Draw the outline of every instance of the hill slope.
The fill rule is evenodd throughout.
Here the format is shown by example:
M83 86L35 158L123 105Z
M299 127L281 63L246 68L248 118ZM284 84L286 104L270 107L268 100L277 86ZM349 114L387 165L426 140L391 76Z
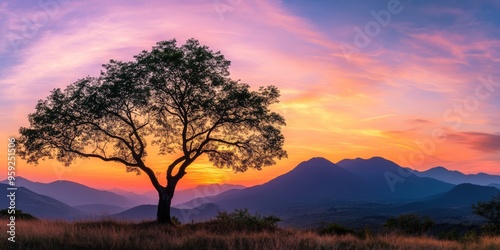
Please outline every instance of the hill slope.
M217 205L208 203L192 209L183 209L171 208L171 216L179 219L181 223L185 223L205 221L215 217L220 209ZM112 215L111 218L120 220L133 221L142 221L155 220L157 211L157 205L139 205L141 206L134 207L122 212Z
M39 194L48 196L63 202L71 206L75 206L91 204L98 204L122 207L127 208L142 204L126 198L117 194L107 191L98 190L72 181L60 180L49 183L44 183L34 182L21 177L16 177L16 185L20 187L24 187Z
M471 184L459 184L449 191L444 193L432 196L424 200L395 207L392 211L392 213L414 213L425 214L434 217L459 217L463 218L473 215L471 206L476 203L482 201L482 202L491 200L495 195L500 194L500 190L493 187L489 187Z
M353 159L344 159L336 164L340 166L365 180L366 182L371 184L382 195L379 199L388 199L409 200L422 198L448 191L452 189L454 185L430 178L417 176L393 162L380 157L375 157L368 159L363 159L359 158Z
M417 176L434 178L435 179L454 184L470 183L473 184L486 186L492 184L500 184L500 176L496 175L491 175L483 173L473 174L464 174L458 171L449 170L443 167L435 167L422 172L414 171Z
M51 219L64 219L68 220L79 219L86 217L84 213L62 202L47 196L38 194L24 187L18 187L15 193L16 201L16 208L33 215L38 218ZM0 195L3 197L0 201L0 206L3 209L9 207L9 201L6 196L12 191L7 190L10 186L6 184L0 184Z
M245 186L229 184L208 184L206 185L200 185L193 188L182 190L176 191L174 198L172 200L172 205L177 205L182 204L189 201L193 199L206 197L215 196L221 193L231 190L244 189ZM155 198L157 195L155 191Z
M216 204L225 209L230 210L236 208L248 208L251 210L263 210L307 204L313 204L337 201L357 201L371 198L375 195L372 187L361 178L346 170L323 158L318 157L303 162L286 174L279 176L264 184L240 190L231 190L223 193L217 196L202 200L193 200L184 205L195 204L189 207L193 207L197 204L201 204L208 201Z

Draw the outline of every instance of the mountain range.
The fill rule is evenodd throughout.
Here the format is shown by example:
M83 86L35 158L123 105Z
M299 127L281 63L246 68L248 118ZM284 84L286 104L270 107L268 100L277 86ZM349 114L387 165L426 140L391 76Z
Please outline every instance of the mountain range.
M247 208L252 212L276 215L283 219L282 225L297 226L317 225L322 222L332 220L354 224L364 220L373 221L380 220L392 215L411 212L426 214L445 220L452 218L474 218L470 206L479 201L486 201L500 192L497 188L464 183L478 182L480 177L483 184L498 183L494 180L499 176L483 175L466 175L441 168L420 172L403 168L393 162L380 157L347 159L334 163L320 156L300 163L290 171L263 184L246 188L242 186L225 184L212 184L179 191L174 195L177 199L171 213L183 222L206 220L215 216L219 210L230 210L238 208ZM41 218L73 220L72 219L104 217L137 221L154 219L156 215L156 192L141 194L116 189L103 191L70 181L59 181L48 183L33 182L19 177L15 179L18 186L18 208ZM1 184L2 192L6 192L7 185ZM451 172L454 178L447 177L447 172ZM2 208L7 205L6 201L2 201Z
M393 162L380 157L375 157L368 159L363 159L359 158L353 159L345 159L336 164L342 167L363 179L365 184L373 188L379 192L381 196L376 198L387 200L396 199L405 200L409 200L421 198L450 190L454 185L433 178L417 176ZM360 183L359 185L364 185Z
M472 174L464 174L458 171L449 170L445 168L440 166L423 171L420 172L415 170L411 170L416 176L433 178L439 180L453 184L469 183L479 185L488 186L500 186L500 176L496 175L492 175L484 173Z
M196 199L184 205L192 208L204 203L214 203L225 209L232 209L241 206L257 211L261 211L278 207L289 206L306 203L310 204L315 203L339 202L382 201L388 202L401 201L409 201L434 195L451 190L454 185L426 177L419 177L412 174L398 177L399 182L394 183L387 179L388 175L396 175L405 170L393 162L379 157L364 159L343 160L335 164L323 158L317 157L301 163L291 171L264 184L240 190L232 190L204 200Z
M69 220L90 219L109 217L138 221L145 219L154 219L156 216L156 208L157 198L148 196L148 194L138 194L133 192L117 189L107 190L99 190L71 181L61 180L48 183L33 182L22 177L16 177L16 184L17 188L16 195L16 208L40 218ZM208 195L216 195L224 191L235 189L244 188L244 186L227 184L210 184L206 185L202 185L192 188L179 191L181 197L180 201L186 201L195 198L204 197ZM172 215L181 219L181 221L197 221L215 216L217 210L215 206L204 204L191 212L189 208L181 209L172 208ZM3 197L7 196L8 180L0 182ZM1 199L0 208L5 208L9 207L7 199ZM151 214L146 208L155 211ZM155 191L149 193L156 194Z
M98 204L128 208L139 205L142 203L132 200L125 197L109 191L98 190L72 181L60 180L48 183L33 182L22 177L16 177L16 186L20 187L24 187L37 193L38 194L49 196L71 206L75 206L93 204ZM6 181L1 182L6 184Z
M171 216L178 218L181 223L185 223L205 221L210 219L216 216L217 212L221 210L217 205L211 203L207 203L192 209L181 209L173 207L171 209ZM139 221L155 220L157 211L157 205L143 205L134 207L122 212L112 215L111 218L116 219L130 221L141 222Z
M234 189L242 189L246 187L241 185L227 184L219 184L213 183L215 184L209 184L199 185L193 188L185 189L176 191L172 200L172 206L177 206L187 202L194 199L215 196L226 191ZM155 200L155 204L157 203L158 193L154 190L142 194L145 196Z
M253 210L262 210L305 203L328 202L334 200L338 200L347 201L355 199L365 199L369 198L370 189L356 184L361 182L360 178L346 170L330 162L323 158L315 158L301 163L291 171L272 180L264 184L251 187L239 190L231 190L214 197L210 197L204 202L214 203L225 209L231 210L231 209L243 207ZM195 207L204 203L199 199L194 199L189 207Z
M86 215L86 214L62 202L48 196L41 195L30 190L24 187L17 187L15 194L15 204L16 208L33 215L39 218L72 220L82 218ZM9 207L9 199L6 198L10 191L6 189L11 186L2 183L0 186L0 195L3 197L0 201L0 205L2 209Z

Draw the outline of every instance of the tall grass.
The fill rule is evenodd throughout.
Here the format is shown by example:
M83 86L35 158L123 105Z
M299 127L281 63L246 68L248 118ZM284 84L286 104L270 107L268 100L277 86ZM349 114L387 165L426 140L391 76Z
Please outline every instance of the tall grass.
M16 226L16 243L7 242L7 233L0 241L0 249L8 249L12 247L20 249L169 249L278 249L292 250L297 249L453 249L500 249L500 237L483 237L470 242L440 240L428 237L415 237L401 236L393 234L376 236L358 237L351 234L341 235L320 235L316 232L291 229L279 229L268 231L236 231L228 233L225 229L221 232L208 223L203 223L191 225L174 226L158 225L152 222L134 223L111 221L103 221L71 222L39 220L35 221L17 221ZM2 225L8 224L7 220L1 220Z

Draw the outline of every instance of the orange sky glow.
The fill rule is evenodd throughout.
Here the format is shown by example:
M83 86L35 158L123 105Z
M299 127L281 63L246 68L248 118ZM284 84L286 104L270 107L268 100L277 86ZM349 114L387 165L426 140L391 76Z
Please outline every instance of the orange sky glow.
M211 183L230 183L250 186L263 183L290 170L300 162L316 156L322 156L334 162L347 158L381 156L406 167L423 170L438 166L469 173L487 172L500 175L500 74L500 19L482 13L489 8L500 9L500 4L494 1L449 5L445 3L399 1L399 8L385 26L379 24L361 47L356 27L364 30L377 19L372 14L389 9L386 2L368 2L363 6L329 3L324 6L306 1L203 1L199 0L179 1L100 1L94 0L79 2L54 0L51 8L34 1L0 3L0 12L4 17L0 29L5 36L0 38L0 106L1 110L0 151L7 152L7 138L18 135L19 127L28 125L27 115L34 111L37 100L45 98L53 88L63 88L81 77L98 75L102 64L112 59L129 60L142 50L149 49L158 41L176 38L179 45L193 37L231 60L231 77L247 83L254 89L264 85L277 85L281 92L280 102L271 108L285 117L287 125L283 130L288 157L261 171L252 170L236 174L228 169L217 169L205 158L200 159L187 169L187 174L178 185L180 189ZM103 189L117 188L141 192L154 189L146 176L127 173L123 165L92 160L79 160L69 167L53 160L41 161L38 166L30 165L18 159L17 175L36 181L46 182L64 179ZM164 184L165 166L176 156L158 156L151 153L147 159ZM1 180L7 177L6 168L0 174ZM1 157L0 164L6 166L6 157ZM31 20L32 26L26 25L25 19Z

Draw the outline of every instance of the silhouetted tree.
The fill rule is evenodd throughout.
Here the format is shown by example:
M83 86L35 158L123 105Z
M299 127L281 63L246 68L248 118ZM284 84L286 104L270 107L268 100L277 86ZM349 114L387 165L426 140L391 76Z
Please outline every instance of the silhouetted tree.
M171 200L178 182L186 173L186 168L202 155L206 155L215 166L232 168L236 172L243 172L249 169L258 169L275 164L275 160L287 156L282 147L284 140L280 127L285 125L285 118L269 109L270 105L278 102L279 90L273 86L261 87L256 91L251 91L249 85L230 79L228 69L230 62L219 52L213 52L193 39L178 47L175 40L160 42L149 51L144 51L134 57L135 61L127 62L111 60L104 68L99 77L85 77L63 89L54 89L46 99L38 102L35 112L29 115L30 126L20 128L20 156L35 165L42 158L54 158L69 166L76 158L95 158L108 162L119 162L126 166L127 171L146 173L159 195L157 222L171 224L170 211ZM160 155L173 155L175 159L166 165L166 186L161 185L150 165L146 164L147 146L157 146Z
M492 232L493 230L495 234L496 233L500 232L500 194L494 196L493 199L487 202L478 202L477 204L473 204L472 207L474 213L480 216L485 218L493 227Z

